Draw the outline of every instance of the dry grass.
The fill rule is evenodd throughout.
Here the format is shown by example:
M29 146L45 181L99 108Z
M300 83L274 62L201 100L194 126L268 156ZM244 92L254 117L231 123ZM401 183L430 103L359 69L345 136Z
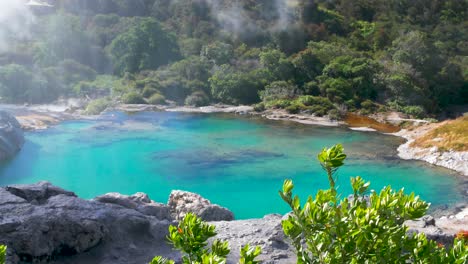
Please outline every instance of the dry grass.
M468 116L464 116L454 120L443 122L420 137L413 142L411 146L418 147L428 148L436 146L442 151L452 150L459 151L468 151Z

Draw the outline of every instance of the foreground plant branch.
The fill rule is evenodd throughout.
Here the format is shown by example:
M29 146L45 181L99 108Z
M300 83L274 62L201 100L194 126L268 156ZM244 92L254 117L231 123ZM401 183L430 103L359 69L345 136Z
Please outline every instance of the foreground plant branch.
M216 236L215 226L205 222L192 213L188 213L177 227L171 225L169 228L169 233L168 237L169 243L173 245L173 247L183 253L182 263L187 264L225 264L227 256L230 252L229 242L225 241L215 240L211 243L211 248L207 248L208 244L208 239ZM260 247L251 248L249 244L240 249L240 256L239 264L254 264L259 263L254 259L262 252ZM164 258L160 256L156 256L149 264L173 264L176 262Z
M447 249L433 241L427 239L424 233L408 235L408 227L404 226L404 221L417 219L423 216L429 208L429 204L421 200L413 193L406 195L403 190L395 191L390 187L386 187L379 193L372 191L367 196L369 185L360 177L351 178L352 196L340 200L336 191L334 175L339 168L344 165L345 156L342 145L336 145L320 152L318 158L328 177L330 189L319 191L313 199L310 195L303 206L298 196L292 193L295 184L290 180L285 181L280 195L292 210L287 219L282 221L284 233L291 239L297 254L297 263L466 263L468 256L468 246L466 237L458 236L455 240L452 248Z

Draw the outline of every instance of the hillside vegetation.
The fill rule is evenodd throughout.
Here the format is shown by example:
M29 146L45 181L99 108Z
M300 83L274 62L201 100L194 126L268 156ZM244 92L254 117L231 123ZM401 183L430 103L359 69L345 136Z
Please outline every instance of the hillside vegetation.
M217 102L232 104L258 104L256 109L271 108L284 108L289 111L338 116L345 111L358 111L368 113L384 110L397 110L416 117L439 114L453 105L462 105L468 103L468 23L467 19L468 2L461 0L256 0L177 0L67 0L59 1L47 0L55 7L48 12L24 11L34 19L12 22L0 30L0 94L2 102L15 103L46 103L61 97L78 96L97 98L108 96L119 98L128 103L164 103L166 99L182 104L199 106Z

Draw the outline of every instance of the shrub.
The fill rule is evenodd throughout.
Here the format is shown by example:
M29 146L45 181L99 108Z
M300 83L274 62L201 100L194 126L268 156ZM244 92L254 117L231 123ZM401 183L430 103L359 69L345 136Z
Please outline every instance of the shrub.
M196 107L208 105L210 100L209 99L207 95L202 91L197 91L189 95L185 100L185 105L193 106L197 106Z
M303 104L295 102L291 105L285 108L286 111L291 114L295 114L299 113L302 109L303 110L305 106Z
M366 100L362 102L361 101L360 105L364 114L364 111L367 114L375 112L378 108L376 104L370 100Z
M261 102L262 103L255 104L254 107L254 111L259 112L263 112L265 109L265 103Z
M142 96L145 98L149 98L150 97L154 94L159 93L159 90L150 86L145 86L145 87L142 92Z
M268 84L263 91L260 91L260 98L264 101L268 101L280 99L292 99L296 97L296 96L301 93L296 85L289 82L283 81L278 81Z
M280 100L276 100L265 102L265 107L268 108L285 108L291 105L292 103L292 101L291 100L279 99Z
M102 98L94 100L88 103L87 108L86 106L85 114L90 115L97 115L99 114L108 108L112 103L110 99L106 97L104 98Z
M338 169L343 165L346 158L341 145L336 145L328 149L324 149L319 153L318 158L328 177L330 189L319 191L314 198L309 197L303 207L298 196L293 196L292 192L294 185L291 180L286 180L280 193L281 198L290 206L292 211L286 220L281 221L285 235L291 239L297 254L297 263L445 263L466 263L468 255L468 248L465 240L459 238L455 240L453 248L447 250L443 247L438 246L436 242L427 239L423 233L412 235L407 234L408 228L404 225L404 221L422 217L430 205L413 194L405 195L402 190L395 192L390 187L386 187L379 193L372 191L366 196L369 185L361 177L351 178L351 186L354 194L340 201L335 186L335 176Z
M154 93L147 101L148 103L154 105L159 105L166 104L165 97L162 95L158 93Z
M419 106L406 106L402 108L402 112L406 114L410 115L416 118L423 118L425 115L425 111L423 107Z
M297 101L308 107L307 108L310 112L315 114L318 116L323 116L327 114L327 113L332 110L336 108L335 107L331 101L327 98L318 96L314 96L306 95L307 96L302 96L297 99Z
M209 238L216 236L215 226L206 223L192 213L188 213L177 227L171 225L169 228L169 233L168 237L169 243L173 245L173 247L183 253L182 259L182 263L187 264L203 263L218 264L222 264L226 263L226 258L230 251L229 245L227 241L221 241L216 239L211 243L211 248L207 248ZM248 244L242 248L241 247L239 264L254 264L258 263L255 259L261 252L261 248L258 246L252 249ZM173 264L176 262L164 258L160 256L156 256L149 264Z
M135 92L129 92L125 94L124 94L122 98L122 102L126 104L144 104L146 103L142 96L139 93Z
M340 111L337 109L333 109L329 111L328 114L329 119L334 120L342 120L344 118L344 114Z

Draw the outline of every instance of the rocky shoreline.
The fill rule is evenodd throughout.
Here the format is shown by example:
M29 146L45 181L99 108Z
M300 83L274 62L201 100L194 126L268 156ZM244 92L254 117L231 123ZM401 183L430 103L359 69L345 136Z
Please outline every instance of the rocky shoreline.
M172 250L166 241L168 226L176 223L188 212L193 212L205 220L216 226L217 238L229 241L232 250L227 263L236 263L239 248L247 243L262 246L262 253L259 259L263 263L295 263L294 249L284 235L281 226L282 215L268 215L261 219L233 220L235 215L227 209L212 203L197 194L173 190L166 204L153 201L145 193L138 193L129 196L116 193L109 193L90 200L80 199L75 193L54 186L46 181L35 184L27 185L14 185L0 188L0 244L8 245L7 260L10 264L25 263L95 263L108 264L148 263L156 254L180 260L180 254ZM464 205L458 208L457 214L437 219L427 215L418 221L410 221L406 223L410 228L410 232L424 232L430 238L447 245L451 244L456 233L468 225L468 207Z
M429 132L435 126L430 124L419 126L412 130L405 129L393 134L404 138L408 141L398 147L398 156L403 159L408 160L421 160L431 164L443 167L456 171L465 176L468 176L468 151L455 151L451 150L447 151L440 151L437 147L425 148L412 146L413 142L418 138Z

